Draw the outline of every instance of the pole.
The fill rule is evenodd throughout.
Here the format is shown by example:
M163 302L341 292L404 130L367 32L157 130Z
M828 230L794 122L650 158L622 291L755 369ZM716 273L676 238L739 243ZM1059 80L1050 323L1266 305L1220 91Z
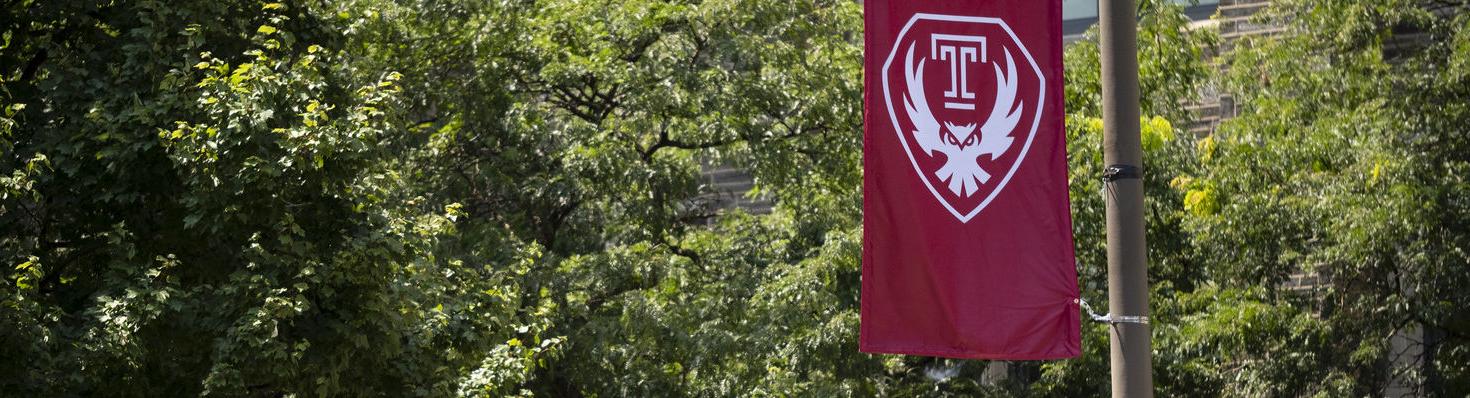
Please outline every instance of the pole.
M1101 67L1104 131L1104 161L1107 166L1106 214L1109 300L1109 313L1115 316L1147 316L1149 311L1143 210L1142 157L1139 123L1139 98L1135 0L1099 0ZM1148 323L1112 323L1110 330L1112 397L1153 397L1150 330Z

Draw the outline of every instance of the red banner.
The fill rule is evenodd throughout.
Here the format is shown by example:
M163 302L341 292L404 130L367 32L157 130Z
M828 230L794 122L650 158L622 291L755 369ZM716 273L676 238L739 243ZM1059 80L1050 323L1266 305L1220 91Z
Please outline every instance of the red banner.
M1064 123L1060 0L924 1L867 0L865 6L865 44L864 235L860 349L865 352L994 359L1049 359L1075 357L1080 351L1078 293L1068 194Z

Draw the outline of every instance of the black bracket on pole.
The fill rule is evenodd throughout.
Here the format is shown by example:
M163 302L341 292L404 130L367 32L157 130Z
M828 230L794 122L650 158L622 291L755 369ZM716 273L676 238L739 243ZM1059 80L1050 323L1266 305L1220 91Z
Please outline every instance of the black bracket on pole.
M1105 182L1113 182L1122 179L1142 179L1142 171L1140 167L1130 165L1114 164L1106 167L1102 175Z

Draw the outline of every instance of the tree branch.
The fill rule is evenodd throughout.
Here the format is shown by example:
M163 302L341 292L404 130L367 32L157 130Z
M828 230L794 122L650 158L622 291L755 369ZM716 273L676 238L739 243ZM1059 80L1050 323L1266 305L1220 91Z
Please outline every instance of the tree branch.
M640 151L640 155L644 162L650 162L654 154L659 150L665 148L675 148L691 150L712 148L719 147L742 141L741 139L733 139L699 143L682 141L671 138L666 127L666 121L660 128L658 139L655 143Z

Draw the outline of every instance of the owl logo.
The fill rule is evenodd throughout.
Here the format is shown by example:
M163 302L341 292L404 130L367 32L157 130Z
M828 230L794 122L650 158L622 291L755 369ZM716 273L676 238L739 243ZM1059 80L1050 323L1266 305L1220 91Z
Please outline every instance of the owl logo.
M1021 164L1041 119L1045 80L1034 60L1011 29L1002 20L995 18L926 14L916 14L900 32L883 70L884 94L895 130L920 179L941 204L962 223L968 222L999 194Z

